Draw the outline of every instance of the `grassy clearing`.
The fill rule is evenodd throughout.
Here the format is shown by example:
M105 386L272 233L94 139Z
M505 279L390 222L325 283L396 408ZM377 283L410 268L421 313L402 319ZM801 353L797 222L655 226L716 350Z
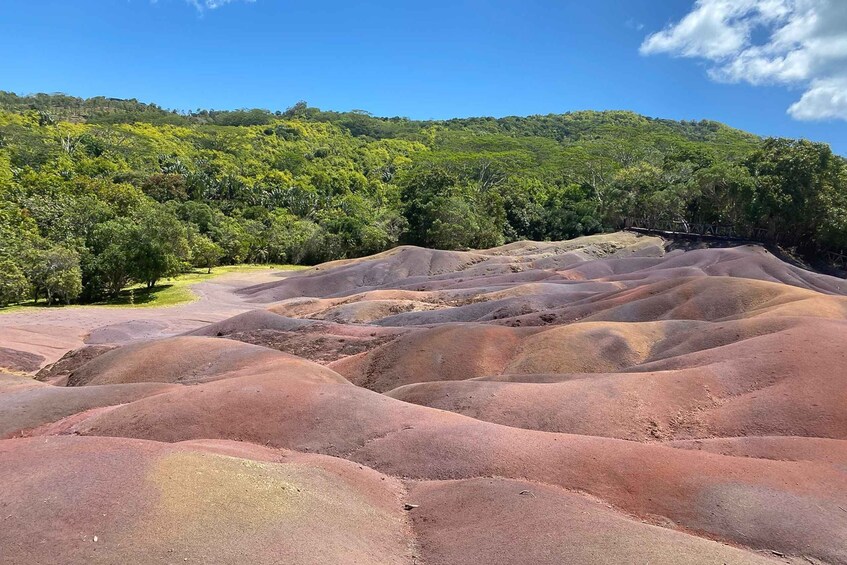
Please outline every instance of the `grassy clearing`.
M192 272L180 274L176 277L169 279L151 289L147 289L145 285L136 285L123 290L117 297L97 304L103 306L134 307L161 307L182 304L196 300L199 296L190 288L197 283L212 279L223 274L267 270L298 270L306 267L291 265L252 265L243 265L221 266L213 269L211 273L207 273L205 269L197 269Z
M84 308L90 306L123 307L143 308L148 307L167 307L192 302L199 297L192 289L195 284L215 278L224 274L256 271L279 270L300 270L308 267L293 265L265 265L245 264L241 265L220 266L213 268L210 274L204 269L197 269L165 280L150 290L143 285L136 285L123 290L117 297L89 305L51 306L50 308ZM43 302L37 304L30 301L0 309L0 313L7 313L42 308L49 308Z

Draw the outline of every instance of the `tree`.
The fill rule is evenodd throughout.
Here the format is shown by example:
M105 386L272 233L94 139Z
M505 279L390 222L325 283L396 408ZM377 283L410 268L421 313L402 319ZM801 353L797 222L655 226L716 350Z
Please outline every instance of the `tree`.
M490 216L478 213L473 202L460 195L449 196L436 198L429 210L431 223L426 232L426 246L442 249L459 249L476 248L481 249L493 247L503 244L504 240L501 230Z
M141 209L134 217L133 242L129 251L132 278L140 283L146 284L147 288L153 288L159 279L175 275L181 271L190 254L185 227L177 219L165 209L159 206L150 205Z
M45 251L36 252L30 278L35 289L35 299L37 300L43 291L49 306L58 301L69 303L79 297L82 291L82 276L78 253L70 249L60 246L55 246Z
M550 191L545 207L545 219L546 237L555 240L568 239L588 234L600 232L602 225L598 211L598 202L585 194L592 189L576 185L568 185Z
M89 247L92 253L90 259L85 262L86 297L92 300L104 294L114 297L132 281L134 269L132 264L133 248L135 241L135 224L128 218L120 218L102 223L95 228L89 241Z
M270 227L268 229L268 244L269 260L285 263L304 264L312 264L320 262L327 258L326 237L326 232L317 224L308 220L302 220L284 210L278 210L272 215Z
M192 236L190 244L191 248L191 259L192 265L196 267L207 268L209 273L211 273L212 268L218 264L223 255L223 249L209 238L206 236L196 234Z
M171 200L185 201L188 197L188 193L185 176L178 174L155 174L146 179L141 187L144 193L156 200L160 202L165 202Z
M502 244L504 240L503 234L506 218L502 196L485 180L490 173L487 168L468 168L469 178L463 179L460 172L454 171L449 165L427 163L411 171L404 179L401 185L404 215L409 227L405 237L410 243L443 249L486 248Z
M818 227L817 240L822 247L837 250L847 250L847 160L842 160L835 166L838 170L834 174L833 181L820 196L826 214L821 220Z
M214 209L205 202L189 201L182 203L177 203L173 202L175 213L182 221L194 225L201 234L207 234L216 226L220 223L221 219L225 217L220 211Z
M792 140L765 140L714 122L683 122L646 118L630 112L578 112L546 116L456 119L436 122L371 116L365 112L328 112L299 103L286 112L199 110L183 116L141 102L40 95L23 97L0 92L0 259L15 262L27 276L33 272L28 258L57 245L78 252L86 301L114 294L135 281L150 285L187 265L274 261L309 263L374 253L402 242L448 248L486 247L518 239L560 239L620 227L633 218L656 224L732 224L739 233L792 245L809 258L847 247L847 175L845 161L824 145Z
M750 209L758 225L765 228L769 239L800 246L807 250L814 248L823 222L828 215L827 205L832 195L844 189L841 171L844 162L834 156L827 145L808 141L770 138L765 141L761 148L749 157L746 163L753 177L755 188Z
M436 205L434 201L436 197L446 194L450 188L456 185L458 179L445 168L428 164L424 164L408 171L401 181L401 194L403 214L407 221L408 227L405 237L409 243L425 245L429 239L428 232L432 223L432 214Z
M219 223L210 230L210 236L223 250L223 261L228 264L237 264L243 262L247 257L250 251L250 243L248 235L241 224L237 219L229 217L222 217Z
M738 233L745 233L749 226L749 209L754 189L753 180L748 169L737 163L719 162L696 172L695 181L699 186L699 195L690 205L691 214L699 222L726 224L733 226Z
M13 261L7 259L5 260L0 260L0 306L5 306L24 300L30 289L29 283L22 269Z

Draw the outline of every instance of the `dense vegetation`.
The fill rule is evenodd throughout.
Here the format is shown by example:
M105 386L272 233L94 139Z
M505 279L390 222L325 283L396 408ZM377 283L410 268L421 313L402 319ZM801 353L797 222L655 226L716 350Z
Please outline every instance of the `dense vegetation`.
M694 223L732 226L737 234L783 243L807 254L847 247L847 164L822 144L780 139L764 140L712 121L682 122L646 118L629 112L583 112L545 116L418 121L401 118L377 118L363 112L325 112L299 103L282 113L261 110L174 112L134 101L99 98L84 100L62 95L18 96L0 91L0 304L15 302L27 296L55 301L90 301L114 295L129 284L153 285L189 266L203 267L244 262L311 263L374 253L403 242L441 248L489 247L517 239L562 239L629 224Z

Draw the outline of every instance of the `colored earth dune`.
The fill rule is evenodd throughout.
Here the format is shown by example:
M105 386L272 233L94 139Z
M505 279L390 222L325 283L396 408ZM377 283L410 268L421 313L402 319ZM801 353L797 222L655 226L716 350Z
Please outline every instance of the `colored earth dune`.
M679 249L657 238L619 232L562 242L520 242L488 250L461 252L402 247L375 256L335 263L237 288L216 315L213 295L201 317L176 309L147 325L104 314L100 324L89 320L81 343L50 350L36 322L0 329L5 357L45 366L33 378L20 368L0 375L0 563L347 563L354 564L847 563L847 282L790 265L757 246ZM26 330L39 337L26 348Z

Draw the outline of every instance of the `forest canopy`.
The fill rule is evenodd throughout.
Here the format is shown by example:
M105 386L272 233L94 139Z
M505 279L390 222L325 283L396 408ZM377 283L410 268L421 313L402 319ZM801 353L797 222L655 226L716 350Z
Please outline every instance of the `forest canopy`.
M246 262L309 264L376 253L402 243L449 249L489 247L521 239L556 240L634 225L715 225L741 236L781 244L809 257L847 247L847 164L826 145L803 140L763 139L712 121L677 121L649 118L623 111L429 121L375 117L364 111L326 112L300 102L282 112L253 109L178 113L139 101L40 94L25 97L0 91L0 305L40 296L51 302L92 301L115 295L130 284L152 285L185 269Z

